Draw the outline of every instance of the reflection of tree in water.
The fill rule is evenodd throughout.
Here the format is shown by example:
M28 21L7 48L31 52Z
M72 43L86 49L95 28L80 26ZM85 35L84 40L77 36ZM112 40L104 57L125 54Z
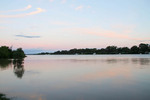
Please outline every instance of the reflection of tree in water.
M0 93L0 100L10 100L10 98L7 98L5 94Z
M24 59L15 59L14 61L13 59L14 69L14 73L18 78L22 78L25 70L24 69L24 64L23 66L24 62Z
M150 65L150 59L146 58L143 58L139 59L141 65Z
M13 60L4 59L0 59L0 69L3 70L7 69L7 68L11 67L12 61Z
M150 59L148 58L135 58L131 60L133 61L132 62L141 66L138 67L142 69L144 68L148 68L146 67L150 66Z
M148 58L135 58L131 60L133 61L131 62L137 63L135 64L146 65L150 65L150 59Z
M109 64L112 64L115 63L113 64L118 63L128 63L129 61L129 59L125 58L124 59L120 58L108 58L101 61L106 62Z
M11 65L14 65L13 70L14 68L14 73L18 78L22 78L23 75L25 70L24 69L24 64L23 66L24 62L24 59L16 59L12 60L6 59L0 59L0 70L5 70L11 67L13 66Z

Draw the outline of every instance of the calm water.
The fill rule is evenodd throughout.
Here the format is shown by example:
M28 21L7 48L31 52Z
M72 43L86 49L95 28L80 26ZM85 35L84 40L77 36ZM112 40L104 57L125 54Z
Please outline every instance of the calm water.
M33 55L35 56L29 56L22 61L0 60L0 93L6 94L7 97L13 98L13 100L150 100L150 55L82 55L64 56L66 55L53 56L49 55L45 56Z

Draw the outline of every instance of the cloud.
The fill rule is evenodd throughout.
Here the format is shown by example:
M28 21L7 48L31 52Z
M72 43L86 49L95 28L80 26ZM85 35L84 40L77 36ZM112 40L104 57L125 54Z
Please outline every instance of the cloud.
M11 10L5 11L0 11L2 13L11 12L24 11L25 11L31 8L33 6L29 5L28 6L22 9Z
M141 40L141 38L131 37L131 36L127 34L123 34L122 32L122 34L120 33L114 32L116 31L102 29L98 28L72 28L68 29L64 29L66 32L66 30L69 31L73 32L72 31L77 33L80 34L89 34L99 36L110 38L124 39L133 40Z
M23 17L31 15L33 15L46 11L44 9L38 8L36 9L38 10L28 13L21 14L13 15L0 15L0 18L14 18Z
M30 38L40 38L42 36L33 36L21 35L14 35L17 37Z
M25 14L28 15L32 15L40 13L46 11L44 9L38 8L37 7L37 11L32 12Z
M82 5L77 7L76 6L75 10L80 10L84 7Z
M125 30L123 32L128 34L129 33L135 32L134 31L136 27L136 25L128 25L118 24L114 24L116 25L112 25L110 26L114 29L118 29Z

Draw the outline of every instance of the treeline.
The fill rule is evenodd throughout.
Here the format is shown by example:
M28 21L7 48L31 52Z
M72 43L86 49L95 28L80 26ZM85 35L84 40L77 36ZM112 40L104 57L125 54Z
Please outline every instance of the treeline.
M0 59L21 59L26 57L26 56L23 50L21 49L23 48L18 48L17 50L13 50L10 48L6 46L1 46L0 49Z
M83 49L78 49L74 48L76 49L67 50L57 51L53 53L43 52L38 54L40 55L44 55L51 54L55 55L59 54L57 55L64 54L69 54L67 55L72 54L148 54L150 51L150 45L142 43L140 44L138 45L140 46L137 46L135 45L130 48L126 47L109 46L105 47L107 48L98 49L94 48L90 49L89 48Z

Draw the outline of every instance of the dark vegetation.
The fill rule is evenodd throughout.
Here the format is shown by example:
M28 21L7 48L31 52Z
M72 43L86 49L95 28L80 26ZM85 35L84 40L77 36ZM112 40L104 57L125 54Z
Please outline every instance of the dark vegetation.
M0 93L0 100L10 100L10 98L7 98L5 94Z
M13 50L10 48L6 46L1 46L0 49L0 59L21 59L26 57L26 55L25 55L23 50L21 49L23 48L18 48L17 50Z
M98 49L94 48L90 49L91 48L81 49L77 49L75 48L76 49L67 50L57 51L53 53L43 52L38 54L40 55L44 55L51 54L55 55L66 54L70 55L71 54L148 54L150 51L150 45L148 44L140 43L142 44L138 44L140 45L138 46L135 45L130 48L126 47L109 46L108 46L105 48Z

